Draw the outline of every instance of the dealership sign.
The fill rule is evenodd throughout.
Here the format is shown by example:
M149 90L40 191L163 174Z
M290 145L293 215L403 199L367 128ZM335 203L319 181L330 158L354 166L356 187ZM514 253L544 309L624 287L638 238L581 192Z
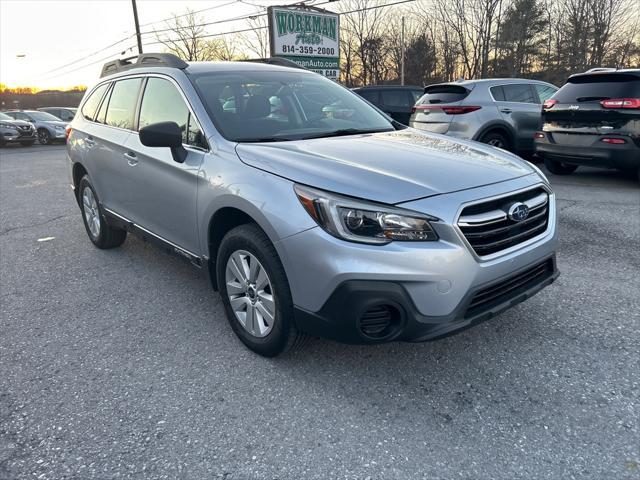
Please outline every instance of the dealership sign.
M295 7L269 7L268 11L271 55L291 60L304 67L322 74L333 79L337 79L339 72L339 15L322 9Z

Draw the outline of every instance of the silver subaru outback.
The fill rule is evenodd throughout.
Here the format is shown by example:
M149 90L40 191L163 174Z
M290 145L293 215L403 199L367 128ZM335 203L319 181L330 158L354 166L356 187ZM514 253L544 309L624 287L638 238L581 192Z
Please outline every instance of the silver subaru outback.
M423 341L442 337L484 321L535 294L556 279L556 199L544 175L535 167L506 152L487 145L414 130L394 122L357 95L318 74L266 62L186 63L168 54L147 54L105 64L101 80L87 93L69 131L68 150L72 183L88 236L99 249L119 247L130 231L161 245L208 272L214 288L220 292L231 327L245 345L261 355L273 356L301 343L309 334L351 343L377 343L397 340Z

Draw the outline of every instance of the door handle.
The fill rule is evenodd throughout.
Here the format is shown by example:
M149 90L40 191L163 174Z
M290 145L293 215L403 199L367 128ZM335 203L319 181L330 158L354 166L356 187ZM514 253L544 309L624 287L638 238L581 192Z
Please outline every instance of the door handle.
M135 153L131 152L126 152L124 155L124 156L127 160L128 165L133 166L137 165L138 161L138 160Z
M90 147L93 147L95 144L95 139L94 141L93 137L90 136L85 139L85 143Z
M512 110L508 108L504 108L500 109L501 112L507 114L513 113L512 112Z

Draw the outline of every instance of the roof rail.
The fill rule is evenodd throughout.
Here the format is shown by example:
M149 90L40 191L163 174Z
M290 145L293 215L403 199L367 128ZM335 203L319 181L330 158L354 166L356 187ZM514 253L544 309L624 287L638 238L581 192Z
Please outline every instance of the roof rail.
M616 69L618 68L606 67L596 67L588 70L584 73L603 72L610 72L618 70Z
M148 67L167 67L183 69L187 67L187 63L175 55L167 53L149 53L111 61L104 64L102 70L100 77L101 77L135 68Z
M268 64L300 69L309 70L302 66L291 60L280 57L270 57L268 58L250 59L244 60L240 60L245 62L264 63Z

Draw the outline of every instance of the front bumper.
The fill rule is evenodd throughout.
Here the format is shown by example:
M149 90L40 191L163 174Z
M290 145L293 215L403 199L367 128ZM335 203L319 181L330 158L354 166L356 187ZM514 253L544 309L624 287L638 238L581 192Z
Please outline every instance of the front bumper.
M532 296L555 281L559 275L554 255L544 260L519 270L506 277L471 289L452 313L441 316L428 316L420 313L413 302L411 295L401 283L378 281L346 281L338 287L318 312L310 312L298 307L294 308L297 327L309 333L347 343L377 343L397 340L417 342L437 339L456 333L490 319ZM387 310L387 317L381 321L380 310L381 305Z
M399 339L416 341L439 337L464 328L491 317L530 296L557 278L555 263L556 233L555 198L550 196L548 229L535 238L520 245L487 257L478 257L468 245L462 234L455 225L462 205L478 200L541 185L538 175L529 175L507 182L414 201L401 206L438 217L443 221L433 224L441 240L434 242L393 242L384 246L363 245L339 240L316 227L276 242L276 247L287 273L295 307L298 327L303 331L351 343L363 343ZM511 296L501 298L497 304L487 305L488 309L469 312L469 305L476 293L550 259L553 266L547 273L521 289L514 289ZM387 305L400 312L401 326L386 336L374 340L360 334L358 324L363 312L374 305Z
M18 142L35 141L36 139L35 130L25 131L4 130L2 133L2 140L7 143Z
M623 169L640 168L640 147L630 137L625 137L626 144L608 144L601 141L602 137L609 137L613 135L593 135L593 143L586 145L571 145L555 143L550 136L550 134L545 132L545 138L535 138L535 150L542 157L568 164Z

